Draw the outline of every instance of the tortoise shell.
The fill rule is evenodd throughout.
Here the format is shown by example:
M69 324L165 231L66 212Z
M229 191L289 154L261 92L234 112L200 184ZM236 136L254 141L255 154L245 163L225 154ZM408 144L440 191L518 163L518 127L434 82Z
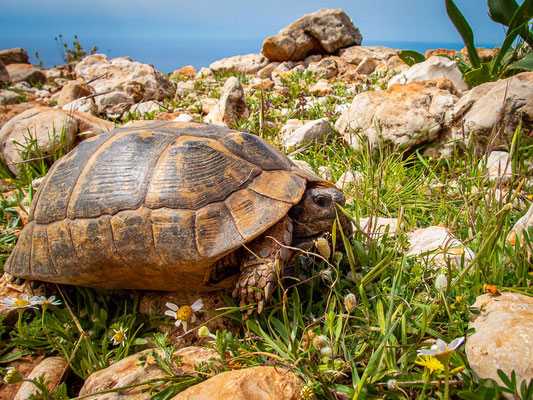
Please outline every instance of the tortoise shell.
M308 184L329 186L333 185L296 167L286 156L257 136L211 125L196 123L161 122L134 128L117 129L86 140L53 165L35 196L27 223L19 237L17 245L6 263L5 272L22 278L102 288L173 290L187 287L202 290L232 286L222 282L214 286L206 282L216 262L261 234L286 215L291 207L299 202Z

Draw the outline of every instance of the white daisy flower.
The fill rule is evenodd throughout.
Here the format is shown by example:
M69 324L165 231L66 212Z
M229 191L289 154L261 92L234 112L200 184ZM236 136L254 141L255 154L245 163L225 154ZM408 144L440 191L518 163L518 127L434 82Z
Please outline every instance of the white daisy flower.
M126 333L128 329L126 328L121 327L117 330L113 329L114 333L113 338L112 336L113 344L114 345L121 345L125 347L127 339Z
M446 355L454 351L460 347L466 338L464 336L454 339L449 345L444 341L438 338L435 345L434 345L429 349L422 349L417 351L418 356L430 356L430 357Z
M19 310L29 308L37 309L36 305L40 304L37 297L30 297L25 295L21 298L8 298L0 300L0 305L12 310L17 309Z
M202 299L197 299L191 306L185 305L180 307L173 303L166 303L166 307L170 309L165 311L165 315L170 316L176 320L175 325L177 327L183 325L184 330L187 331L188 322L196 322L196 317L194 313L202 309L204 305Z

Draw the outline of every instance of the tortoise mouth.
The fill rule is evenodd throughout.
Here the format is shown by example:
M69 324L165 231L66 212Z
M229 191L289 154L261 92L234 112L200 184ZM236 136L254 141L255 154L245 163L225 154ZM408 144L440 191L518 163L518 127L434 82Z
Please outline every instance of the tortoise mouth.
M296 247L300 249L300 250L307 251L313 247L317 239L324 236L323 232L314 235L306 236L298 236L293 238L293 247Z

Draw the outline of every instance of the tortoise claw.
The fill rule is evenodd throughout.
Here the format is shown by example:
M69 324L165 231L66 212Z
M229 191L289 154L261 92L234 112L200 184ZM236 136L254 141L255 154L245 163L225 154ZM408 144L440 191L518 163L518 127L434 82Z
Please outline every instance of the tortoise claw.
M34 280L30 282L30 287L33 289L38 289L43 283L43 282L38 280Z
M26 280L22 278L17 278L16 281L16 285L20 285L19 286L23 285Z
M10 283L14 283L18 278L15 276L11 276L11 278L9 280Z

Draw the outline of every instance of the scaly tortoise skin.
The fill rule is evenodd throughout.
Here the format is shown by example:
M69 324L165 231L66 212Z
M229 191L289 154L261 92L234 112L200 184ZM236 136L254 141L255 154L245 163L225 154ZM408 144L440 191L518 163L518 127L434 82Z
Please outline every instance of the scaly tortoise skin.
M331 228L336 215L336 204L344 205L344 196L333 184L298 169L284 154L256 136L210 125L195 123L161 122L134 128L121 128L87 139L53 165L35 196L28 220L5 267L6 272L20 278L108 289L191 290L207 291L231 287L242 305L258 300L260 312L293 253L284 246L307 246L311 239ZM317 206L317 197L328 205ZM264 289L264 296L252 287ZM344 219L341 224L346 228L349 224Z

